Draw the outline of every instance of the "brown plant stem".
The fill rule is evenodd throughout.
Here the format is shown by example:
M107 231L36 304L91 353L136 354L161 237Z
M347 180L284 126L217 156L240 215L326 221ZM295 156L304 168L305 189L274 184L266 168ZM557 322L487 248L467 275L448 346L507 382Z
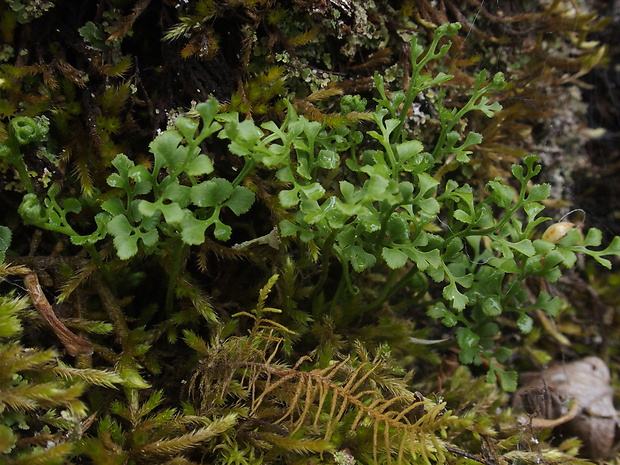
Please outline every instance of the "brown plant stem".
M43 291L39 283L37 274L31 270L24 275L24 284L30 295L35 308L41 315L52 330L61 341L70 355L75 356L82 354L89 355L93 355L93 347L90 342L78 336L68 329L58 318L55 314L51 305L45 296Z
M490 461L465 451L455 448L447 446L446 449L447 451L452 453L480 463L484 465L494 465L494 463Z
M128 339L130 334L130 331L121 307L109 286L98 272L94 272L92 275L93 282L96 290L101 300L102 305L113 324L118 339L124 350L126 348Z

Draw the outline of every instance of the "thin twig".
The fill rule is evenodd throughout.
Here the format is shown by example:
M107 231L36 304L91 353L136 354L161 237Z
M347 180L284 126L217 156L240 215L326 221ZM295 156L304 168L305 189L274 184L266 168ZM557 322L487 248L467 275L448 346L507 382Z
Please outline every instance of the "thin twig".
M480 463L484 465L493 465L493 463L483 458L462 450L455 448L447 446L446 450L454 454L462 456L471 460L473 460Z
M80 355L93 355L93 345L88 341L78 336L68 329L56 316L39 283L37 275L34 271L30 271L24 275L24 284L30 295L35 308L41 315L52 330L64 345L68 353L73 356Z
M97 271L92 274L92 279L95 289L99 296L103 307L110 318L114 327L118 339L124 350L125 348L129 337L130 331L120 304L110 288L102 277Z

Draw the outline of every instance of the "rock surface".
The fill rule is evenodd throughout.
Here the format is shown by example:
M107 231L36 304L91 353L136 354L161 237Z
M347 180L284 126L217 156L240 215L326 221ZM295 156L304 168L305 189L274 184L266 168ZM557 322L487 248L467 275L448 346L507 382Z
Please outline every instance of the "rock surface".
M520 387L516 393L514 401L515 408L524 408L526 412L532 416L532 425L536 427L553 427L558 435L579 437L583 441L582 456L592 459L604 459L609 457L613 447L618 414L613 404L613 389L610 385L610 372L604 361L597 357L591 356L569 363L556 364L540 372L529 372L521 374Z

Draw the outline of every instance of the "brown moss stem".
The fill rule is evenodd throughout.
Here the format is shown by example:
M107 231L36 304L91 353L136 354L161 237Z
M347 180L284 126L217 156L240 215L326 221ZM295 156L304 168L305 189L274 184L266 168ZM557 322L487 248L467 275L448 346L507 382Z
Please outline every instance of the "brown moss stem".
M92 276L94 287L100 298L101 302L113 325L118 339L123 349L125 349L130 335L130 330L128 326L122 309L112 291L99 272L94 272Z
M70 355L75 356L82 354L89 355L93 355L93 347L91 343L84 339L76 335L65 326L56 316L39 283L37 275L33 270L24 275L24 284L30 295L36 309L41 315L52 330L61 341Z

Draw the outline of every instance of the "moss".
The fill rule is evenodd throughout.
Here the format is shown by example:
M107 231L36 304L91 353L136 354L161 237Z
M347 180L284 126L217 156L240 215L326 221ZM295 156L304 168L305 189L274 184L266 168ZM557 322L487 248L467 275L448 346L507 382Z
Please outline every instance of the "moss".
M24 410L2 416L0 438L11 437L11 461L21 444L13 437L25 421L33 437L70 431L71 445L47 462L221 463L347 463L353 458L362 463L397 461L403 438L424 437L419 446L404 446L410 461L466 461L469 454L480 460L579 463L575 443L568 440L554 449L543 435L535 439L527 423L516 423L505 394L485 382L481 372L459 366L446 328L430 323L425 311L432 297L441 293L436 284L416 282L393 292L394 303L368 307L405 274L366 273L360 291L342 305L332 305L341 271L315 241L299 248L289 240L260 244L251 238L266 237L285 216L275 198L283 183L264 170L244 180L244 186L258 198L247 223L226 212L222 220L234 227L231 242L208 240L185 255L171 248L127 262L116 259L111 245L103 246L87 259L82 247L50 232L37 233L21 223L16 214L24 185L5 163L0 170L0 194L13 234L7 256L11 263L25 263L48 275L46 289L63 300L73 329L90 333L96 343L94 360L75 360L56 352L66 365L118 370L124 379L123 389L74 391L71 398L98 413L90 430L84 416L67 418L50 409L45 426ZM62 199L86 194L82 211L68 216L82 236L93 232L92 214L105 201L122 195L107 183L116 154L125 153L137 166L152 167L147 144L178 115L194 118L196 105L211 95L255 122L282 121L287 97L298 112L331 128L367 130L363 109L344 116L338 104L343 95L358 94L374 106L374 73L380 73L392 91L408 83L410 37L427 46L437 25L456 20L464 25L450 54L423 70L434 76L443 71L456 77L442 92L430 90L417 98L404 125L409 138L434 144L441 122L432 105L442 100L446 107L462 107L475 75L483 68L505 72L509 87L491 97L505 108L493 120L472 114L455 129L467 126L484 135L465 166L444 158L437 177L469 182L475 195L483 196L486 180L507 176L509 166L528 153L538 153L548 167L559 218L569 208L562 189L574 178L586 194L591 183L614 170L594 167L578 155L589 138L584 130L583 77L593 69L600 74L608 57L606 20L580 2L558 0L550 2L416 1L165 1L30 2L14 0L0 5L0 142L8 138L8 121L17 116L44 116L50 120L50 138L24 147L25 168L33 174L33 195L41 197L53 185ZM583 269L551 289L566 297L554 326L546 316L532 312L537 328L524 337L506 320L493 343L517 349L509 364L521 369L544 364L553 358L598 352L617 358L618 344L605 331L615 323L616 276ZM220 139L203 147L224 179L235 180L242 167ZM281 274L269 302L282 312L259 317L252 310L259 290L274 272ZM39 319L26 312L33 325L19 344L45 351L56 340L37 326ZM64 393L71 383L37 366L31 378L39 383L55 382ZM597 212L611 228L618 223L612 207ZM549 288L533 279L524 284L530 293ZM425 431L410 426L428 415ZM605 207L613 194L595 197ZM327 179L325 188L335 190L334 179ZM170 268L178 270L171 287ZM174 303L167 314L161 302Z

